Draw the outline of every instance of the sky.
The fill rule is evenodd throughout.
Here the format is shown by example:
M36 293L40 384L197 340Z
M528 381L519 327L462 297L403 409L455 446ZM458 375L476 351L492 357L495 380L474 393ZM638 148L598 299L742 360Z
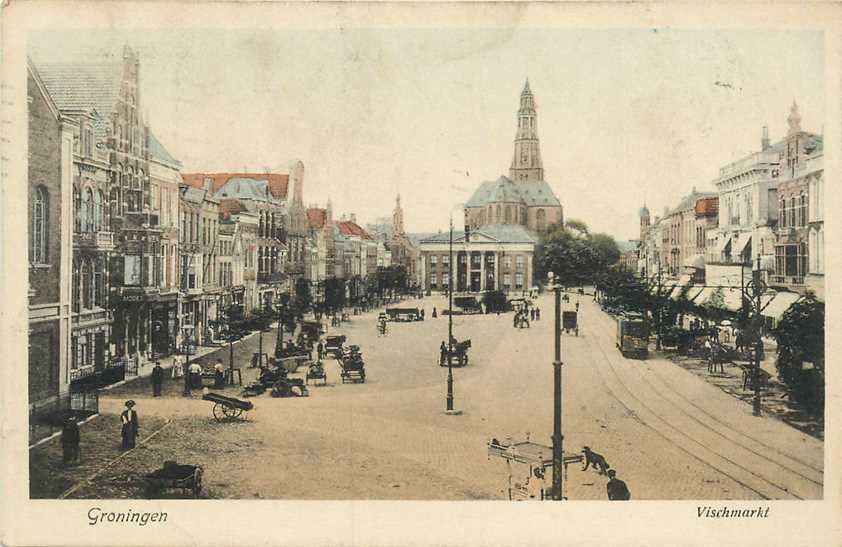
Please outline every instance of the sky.
M331 198L335 215L355 213L361 225L389 215L400 192L406 227L412 233L446 229L450 212L461 224L458 208L483 181L509 174L520 94L527 76L535 98L545 178L563 204L565 217L583 220L593 231L608 233L621 240L637 237L639 208L645 202L655 216L692 190L712 190L719 167L759 149L762 126L767 125L773 142L785 136L790 105L797 100L804 130L822 133L824 122L824 46L821 32L648 29L394 29L208 30L121 32L97 31L36 33L30 36L30 54L35 62L94 62L107 55L119 60L124 43L137 49L141 62L141 107L152 131L189 172L258 171L284 172L293 158L305 163L304 202L322 206Z

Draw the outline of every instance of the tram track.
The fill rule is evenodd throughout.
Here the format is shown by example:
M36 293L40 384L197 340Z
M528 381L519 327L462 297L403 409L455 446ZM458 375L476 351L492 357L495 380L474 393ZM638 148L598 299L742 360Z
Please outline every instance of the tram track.
M717 472L723 474L750 491L765 499L805 499L800 493L792 492L787 486L765 476L733 459L734 454L742 452L744 457L762 458L761 467L773 466L780 470L808 479L799 473L788 470L777 462L750 450L705 424L697 421L696 430L701 424L703 436L708 436L712 433L721 437L732 446L724 450L714 450L710 444L701 441L677 425L666 420L663 416L672 413L655 410L629 387L629 383L619 371L606 351L600 344L587 337L585 342L602 364L596 367L602 381L606 388L616 400L643 424L676 447ZM681 414L690 415L674 402L660 395L650 385L649 389L660 399L669 405L670 409L677 408ZM605 328L597 328L596 332L605 333ZM620 395L624 390L628 396Z
M805 461L785 452L733 427L691 400L675 389L669 386L664 380L647 361L645 368L653 374L637 374L641 381L655 394L677 408L686 416L706 429L760 458L772 463L792 474L817 486L823 487L823 470ZM651 377L656 377L664 389L660 389L651 381ZM601 326L601 330L609 335L607 327ZM770 457L769 453L777 454L777 458ZM688 412L688 406L693 408Z

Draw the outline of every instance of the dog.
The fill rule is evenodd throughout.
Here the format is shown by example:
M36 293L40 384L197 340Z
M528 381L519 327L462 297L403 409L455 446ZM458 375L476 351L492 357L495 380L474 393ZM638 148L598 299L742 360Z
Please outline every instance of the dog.
M605 475L610 467L604 456L594 452L588 446L584 446L582 450L585 464L582 470L587 470L589 466L597 469L600 475Z

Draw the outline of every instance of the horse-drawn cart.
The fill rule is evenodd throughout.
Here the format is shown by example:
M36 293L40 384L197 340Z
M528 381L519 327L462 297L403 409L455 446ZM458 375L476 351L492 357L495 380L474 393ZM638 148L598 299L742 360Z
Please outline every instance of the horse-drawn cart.
M226 396L211 392L203 395L202 399L214 402L212 412L215 419L219 422L227 420L229 421L242 416L246 412L253 409L254 405L249 401L245 401L235 398Z
M305 378L305 384L309 384L310 380L314 380L314 385L316 380L322 380L322 385L326 385L327 381L327 375L324 367L321 361L316 361L310 365L307 371Z
M446 359L439 364L442 366L455 366L460 367L468 365L468 351L471 346L471 340L469 339L460 342L456 341L453 342L450 350L445 352Z
M338 360L341 368L341 377L342 383L350 382L353 383L365 383L366 378L364 362L358 346L354 345L350 345L348 349L341 354Z
M199 465L180 465L173 461L166 461L162 468L144 476L146 487L146 494L148 498L157 498L167 489L181 489L184 494L190 494L194 498L199 498L202 488L203 467Z

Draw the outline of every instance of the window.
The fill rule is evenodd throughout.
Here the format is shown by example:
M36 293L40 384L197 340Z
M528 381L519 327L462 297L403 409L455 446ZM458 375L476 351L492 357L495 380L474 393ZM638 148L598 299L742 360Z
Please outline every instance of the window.
M449 255L443 255L442 258L442 264L446 266L449 265Z
M437 263L437 255L430 255L430 264L432 265L436 265Z
M546 225L546 213L544 209L538 209L536 216L536 226L538 230L543 230Z
M89 260L85 260L82 262L81 277L81 285L82 306L84 309L88 309L92 308L93 294L93 289L91 265Z
M48 258L47 253L48 203L48 195L46 190L42 185L35 188L32 205L31 220L31 234L32 242L30 252L30 262L37 264L41 264L46 263Z
M505 223L507 224L511 223L512 215L512 211L511 206L506 205L505 210Z
M796 201L794 196L789 199L789 213L788 226L792 227L796 227Z
M94 272L94 278L93 289L94 293L93 297L94 305L100 307L105 307L104 298L104 274L103 259L97 259L95 263Z
M515 288L518 289L522 289L523 287L523 274L519 273L517 274L516 275L516 284Z
M445 287L449 287L450 281L450 277L449 273L446 273L442 274L442 285Z
M511 257L510 256L506 256L504 259L504 268L507 269L511 269L512 263Z
M81 292L80 281L80 270L78 262L74 260L73 264L72 279L72 286L73 294L72 305L73 311L78 313L80 310L80 296Z
M800 195L799 222L798 226L802 227L807 225L808 212L807 199L806 194L802 193Z
M510 288L511 284L511 275L507 273L508 274L504 274L503 279L503 284L506 289Z
M462 264L466 264L467 262L467 255L464 254L460 254L459 257L459 263Z
M518 272L522 272L524 268L524 257L522 256L517 256L516 259L516 268Z

